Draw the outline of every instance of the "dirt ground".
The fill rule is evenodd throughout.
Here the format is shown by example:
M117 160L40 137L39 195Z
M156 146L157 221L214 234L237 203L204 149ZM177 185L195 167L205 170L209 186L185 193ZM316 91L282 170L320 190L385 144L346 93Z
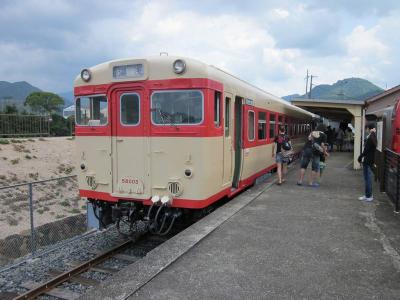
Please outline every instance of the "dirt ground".
M75 174L75 140L67 137L45 137L47 138L0 139L0 187L8 186L35 181L51 179ZM59 180L33 185L34 225L37 226L86 211L85 201L79 198L78 189L75 178ZM12 234L21 233L30 229L28 186L0 189L0 239Z

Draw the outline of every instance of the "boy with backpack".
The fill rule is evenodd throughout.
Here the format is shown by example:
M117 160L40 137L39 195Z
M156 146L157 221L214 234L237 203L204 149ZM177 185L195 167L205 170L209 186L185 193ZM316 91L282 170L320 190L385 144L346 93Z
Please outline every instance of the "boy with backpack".
M317 181L317 177L320 172L320 160L321 154L327 154L326 149L327 137L325 133L324 134L325 128L324 124L319 124L315 130L310 133L304 146L302 154L301 163L300 162L301 167L298 182L297 180L297 185L301 186L304 178L305 172L311 160L312 170L310 178L309 186L315 187L319 187L319 183Z
M289 136L285 132L285 126L279 126L279 133L274 139L274 143L272 149L272 157L276 157L275 158L277 164L278 182L277 184L280 185L285 181L284 176L287 172L287 164L289 161L289 154L292 147Z

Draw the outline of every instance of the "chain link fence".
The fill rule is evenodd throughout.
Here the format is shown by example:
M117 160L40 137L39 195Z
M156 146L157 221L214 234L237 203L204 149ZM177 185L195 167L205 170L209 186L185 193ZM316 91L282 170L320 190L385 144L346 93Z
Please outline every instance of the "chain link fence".
M48 180L34 181L32 182L0 187L0 202L1 206L0 223L0 268L18 258L30 254L34 255L41 249L46 248L60 241L85 233L87 231L85 211L86 213L86 202L79 197L77 184L76 175L72 175Z

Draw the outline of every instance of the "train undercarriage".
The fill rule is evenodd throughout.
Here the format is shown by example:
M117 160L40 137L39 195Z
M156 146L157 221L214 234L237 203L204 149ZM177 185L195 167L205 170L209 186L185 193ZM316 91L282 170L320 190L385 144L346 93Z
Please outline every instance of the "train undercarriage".
M127 201L122 201L114 203L88 198L88 226L100 229L104 229L113 224L115 224L118 231L121 235L128 236L138 233L143 233L148 232L152 234L161 236L166 235L179 223L191 223L199 219L216 208L212 206L202 209L187 209L170 207L167 203L163 203L160 201L155 202L150 206L143 205L141 202ZM97 221L93 226L93 218Z

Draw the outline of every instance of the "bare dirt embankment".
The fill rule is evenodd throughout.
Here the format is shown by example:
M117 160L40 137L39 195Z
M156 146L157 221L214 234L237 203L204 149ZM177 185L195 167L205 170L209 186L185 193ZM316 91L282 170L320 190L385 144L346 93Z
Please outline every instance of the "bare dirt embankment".
M75 174L75 140L65 137L54 137L52 138L14 139L0 139L0 187L35 181L61 177ZM39 184L35 184L33 188L34 210L34 225L38 226L84 212L85 208L85 201L80 199L75 178ZM0 190L0 239L13 234L26 232L30 227L28 187L23 187Z

